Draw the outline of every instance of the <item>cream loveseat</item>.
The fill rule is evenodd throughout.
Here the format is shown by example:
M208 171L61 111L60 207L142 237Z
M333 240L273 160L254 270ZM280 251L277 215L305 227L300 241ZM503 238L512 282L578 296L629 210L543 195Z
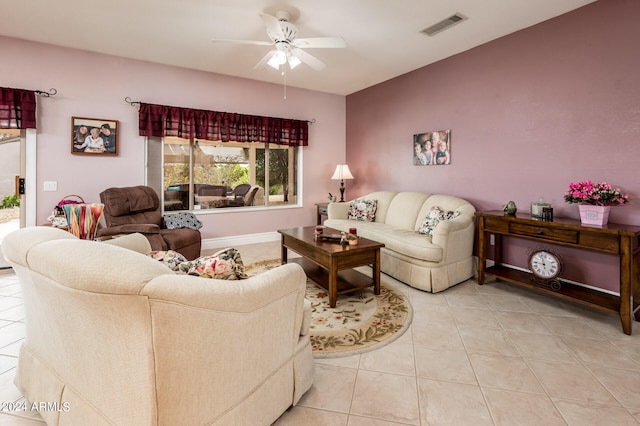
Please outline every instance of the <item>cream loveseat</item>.
M399 280L416 288L434 293L442 291L473 276L474 266L472 254L474 238L474 219L475 209L469 202L457 197L445 195L432 195L415 192L402 192L380 191L359 198L366 200L376 200L377 204L374 220L370 222L347 219L351 202L328 204L328 218L323 225L342 231L348 231L350 227L355 227L359 236L385 244L381 251L381 271ZM433 207L438 207L443 210L459 212L457 217L439 222L435 227L431 236L420 234L418 230Z
M287 264L242 281L217 280L176 274L160 262L142 254L150 250L149 241L140 234L133 234L106 242L80 240L65 231L48 227L30 227L13 232L2 240L2 251L14 268L20 281L24 297L26 337L21 346L15 384L28 401L50 404L40 413L48 425L270 425L309 389L313 379L313 361L308 332L310 311L305 303L305 274L298 265Z

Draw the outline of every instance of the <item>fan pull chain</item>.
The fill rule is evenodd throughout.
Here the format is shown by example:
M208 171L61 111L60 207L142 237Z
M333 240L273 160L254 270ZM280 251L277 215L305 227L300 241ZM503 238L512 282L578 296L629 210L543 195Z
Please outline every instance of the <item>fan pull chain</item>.
M284 94L283 99L286 100L286 64L284 64L283 67L282 76L283 74L283 88Z

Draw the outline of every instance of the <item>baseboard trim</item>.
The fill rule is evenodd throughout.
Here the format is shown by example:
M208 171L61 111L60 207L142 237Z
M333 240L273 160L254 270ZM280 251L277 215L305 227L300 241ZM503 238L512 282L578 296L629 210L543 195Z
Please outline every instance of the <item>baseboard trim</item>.
M268 242L279 241L281 237L278 232L267 232L265 233L249 234L225 237L206 239L202 241L202 250L208 250L223 247L231 247L240 245L244 245Z

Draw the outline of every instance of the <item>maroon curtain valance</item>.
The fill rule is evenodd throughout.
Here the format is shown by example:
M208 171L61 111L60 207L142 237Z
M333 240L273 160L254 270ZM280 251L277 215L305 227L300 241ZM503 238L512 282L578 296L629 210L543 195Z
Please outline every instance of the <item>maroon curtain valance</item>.
M197 138L215 141L259 142L293 146L308 146L308 121L257 116L232 113L211 111L140 103L139 118L139 135L159 137L171 136L189 139Z
M36 128L36 107L35 92L21 89L4 88L0 87L0 128L5 129L19 129Z

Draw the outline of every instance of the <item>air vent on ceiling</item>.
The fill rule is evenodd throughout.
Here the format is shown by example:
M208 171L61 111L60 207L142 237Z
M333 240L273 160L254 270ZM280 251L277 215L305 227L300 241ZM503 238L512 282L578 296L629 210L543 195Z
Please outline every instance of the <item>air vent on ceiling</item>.
M422 33L429 36L432 36L445 30L456 24L461 22L467 19L467 18L459 13L455 13L455 14L431 26L420 31Z

